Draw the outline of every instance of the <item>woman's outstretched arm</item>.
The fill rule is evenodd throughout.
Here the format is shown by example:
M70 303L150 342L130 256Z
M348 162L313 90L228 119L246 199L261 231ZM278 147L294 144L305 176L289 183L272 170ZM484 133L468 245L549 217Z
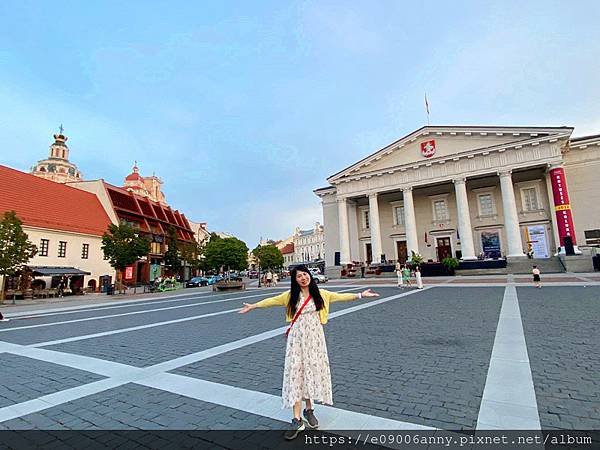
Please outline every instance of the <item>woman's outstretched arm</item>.
M329 297L329 302L350 301L355 300L364 297L377 297L380 295L374 292L370 289L366 289L366 290L359 294L347 293L340 293L329 291L325 291ZM325 290L321 290L322 293Z
M290 292L283 292L282 294L272 297L267 298L256 303L251 304L249 303L243 303L244 306L240 309L239 313L244 314L254 309L259 308L263 308L281 306L285 306Z

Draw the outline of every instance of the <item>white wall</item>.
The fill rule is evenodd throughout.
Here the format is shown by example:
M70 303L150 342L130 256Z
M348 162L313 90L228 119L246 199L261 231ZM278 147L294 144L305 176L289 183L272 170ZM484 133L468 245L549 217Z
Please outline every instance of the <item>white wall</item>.
M115 281L115 271L104 258L101 248L101 237L81 234L56 231L23 226L24 231L29 235L29 241L38 246L38 254L29 261L28 266L48 266L55 267L59 266L72 267L92 273L84 278L84 287L87 287L88 280L95 279L97 288L99 285L99 277L103 275L111 275ZM41 239L49 239L48 257L40 256L41 244ZM58 257L59 241L63 241L67 242L66 257L62 258ZM82 250L84 242L89 244L89 248L88 259L82 259Z

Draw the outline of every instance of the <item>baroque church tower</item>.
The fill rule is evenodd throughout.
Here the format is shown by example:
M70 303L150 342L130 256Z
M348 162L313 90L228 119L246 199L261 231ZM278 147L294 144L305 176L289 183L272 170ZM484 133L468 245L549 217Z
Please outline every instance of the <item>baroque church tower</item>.
M65 142L69 139L63 133L62 124L59 129L59 134L53 134L55 141L50 147L50 154L49 158L39 161L31 168L31 174L60 183L64 183L83 180L82 175L77 166L69 161L69 149Z

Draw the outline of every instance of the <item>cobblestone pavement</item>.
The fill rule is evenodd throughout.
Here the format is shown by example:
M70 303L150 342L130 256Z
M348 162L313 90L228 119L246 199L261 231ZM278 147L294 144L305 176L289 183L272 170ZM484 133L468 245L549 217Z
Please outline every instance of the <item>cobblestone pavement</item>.
M521 310L541 422L543 428L571 429L576 428L600 430L600 287L592 287L575 289L570 287L551 287L551 295L544 289L526 288L518 288Z
M283 290L277 289L221 294L198 290L130 303L105 304L66 311L29 311L0 326L0 363L3 381L0 385L0 429L88 430L99 429L153 430L176 429L284 429L291 413L280 408L284 345L284 309L257 310L243 317L235 312L242 302L253 302ZM377 285L378 299L333 304L326 332L333 379L334 407L316 406L324 430L344 425L357 429L439 428L449 430L476 429L485 386L503 381L491 378L490 360L497 344L497 328L509 287L499 286L501 276L488 280L491 286L475 282L472 286L433 285L422 291ZM600 286L553 286L539 290L529 287L517 287L518 302L535 394L534 403L542 428L577 429L599 429L599 394L600 352ZM359 292L364 286L328 283L327 289Z

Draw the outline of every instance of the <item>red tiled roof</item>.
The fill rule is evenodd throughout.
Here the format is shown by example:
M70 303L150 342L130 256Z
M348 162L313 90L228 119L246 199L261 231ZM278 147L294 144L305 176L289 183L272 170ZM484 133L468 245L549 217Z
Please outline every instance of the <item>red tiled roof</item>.
M281 253L283 254L287 254L294 253L294 244L292 243L288 243L281 249Z
M4 166L0 165L0 213L7 211L14 210L25 225L61 231L68 231L101 236L107 229L111 222L96 195L76 188L44 179Z
M185 216L177 211L174 212L168 205L163 205L148 198L139 195L117 186L104 182L106 188L115 210L118 217L138 223L143 230L150 231L144 222L149 221L161 228L163 233L168 229L164 224L174 225L178 230L181 239L186 240L193 241L194 237L193 232Z

